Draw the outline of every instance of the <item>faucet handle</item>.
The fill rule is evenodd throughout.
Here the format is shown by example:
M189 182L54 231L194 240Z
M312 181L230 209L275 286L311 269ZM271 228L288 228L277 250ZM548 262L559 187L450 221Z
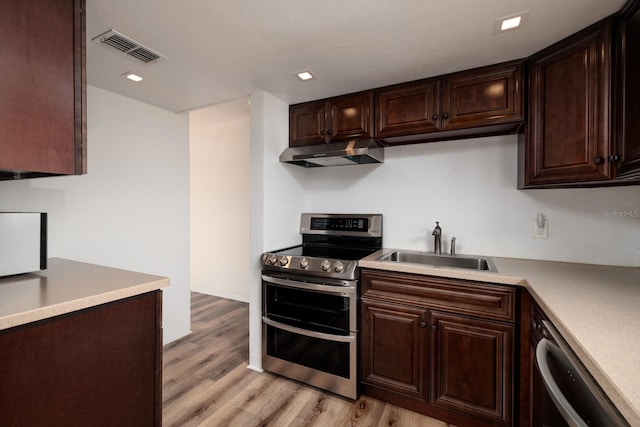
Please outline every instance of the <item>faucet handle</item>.
M452 237L451 239L450 254L453 256L457 255L456 254L456 237Z
M440 236L442 232L441 227L439 225L439 221L436 221L436 226L433 231L432 234L432 235L436 236Z

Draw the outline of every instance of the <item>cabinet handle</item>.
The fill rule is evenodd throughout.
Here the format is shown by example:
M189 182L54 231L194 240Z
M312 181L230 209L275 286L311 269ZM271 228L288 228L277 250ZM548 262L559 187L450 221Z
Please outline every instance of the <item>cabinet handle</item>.
M445 119L445 120L449 119L449 113L445 113L447 112L443 113L443 119Z
M620 160L620 156L618 155L609 155L608 158L609 161L612 162L616 162Z
M428 311L424 311L420 317L420 322L419 326L422 328L426 328L428 325Z
M332 135L332 131L330 128L328 131L327 129L327 134L330 135Z
M435 324L431 325L431 329L432 331L436 331L437 330L437 326L438 325Z
M600 164L604 163L604 158L602 157L594 157L594 159L593 160L595 164Z
M438 119L438 114L433 114L432 117L432 121L437 121Z
M325 130L321 130L320 134L323 136L326 134Z

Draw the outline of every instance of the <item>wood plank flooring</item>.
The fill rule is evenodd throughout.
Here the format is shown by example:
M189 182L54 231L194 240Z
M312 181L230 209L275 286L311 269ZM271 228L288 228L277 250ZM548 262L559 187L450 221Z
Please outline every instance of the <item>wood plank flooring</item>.
M165 346L163 356L163 426L270 426L279 427L298 426L321 427L328 426L447 427L446 423L364 396L354 401L269 373L259 373L248 369L248 304L193 292L191 296L192 334Z

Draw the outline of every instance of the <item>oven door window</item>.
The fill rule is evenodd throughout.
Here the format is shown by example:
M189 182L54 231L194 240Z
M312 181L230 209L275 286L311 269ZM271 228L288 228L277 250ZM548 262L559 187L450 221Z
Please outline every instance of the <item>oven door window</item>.
M270 325L266 325L266 353L270 356L305 366L310 368L346 378L349 378L350 366L350 343L331 341L290 332Z
M293 326L313 331L337 335L349 335L350 329L349 297L333 294L327 294L315 291L283 287L270 284L265 282L265 313L267 317L273 320Z

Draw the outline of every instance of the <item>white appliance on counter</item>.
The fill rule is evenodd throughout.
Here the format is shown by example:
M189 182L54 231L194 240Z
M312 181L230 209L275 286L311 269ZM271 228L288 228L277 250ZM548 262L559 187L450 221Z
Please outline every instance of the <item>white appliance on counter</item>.
M47 213L23 212L0 212L0 277L47 269Z

